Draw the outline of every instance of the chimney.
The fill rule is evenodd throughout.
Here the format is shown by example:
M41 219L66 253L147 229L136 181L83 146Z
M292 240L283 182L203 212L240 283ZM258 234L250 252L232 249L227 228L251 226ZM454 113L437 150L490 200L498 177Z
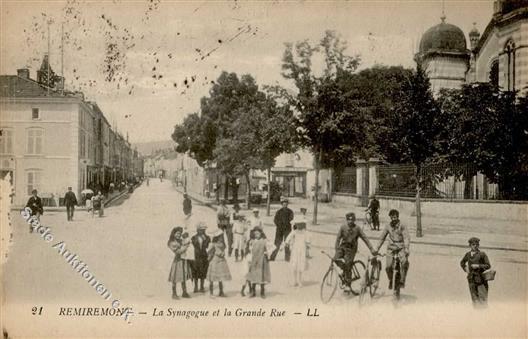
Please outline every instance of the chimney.
M25 68L21 69L17 69L17 75L22 78L27 79L28 79L30 78L30 74L29 69Z

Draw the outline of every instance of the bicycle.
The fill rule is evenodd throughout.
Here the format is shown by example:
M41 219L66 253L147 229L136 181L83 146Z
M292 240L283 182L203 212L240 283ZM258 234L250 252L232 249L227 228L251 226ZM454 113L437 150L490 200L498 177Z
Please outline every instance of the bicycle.
M348 286L352 294L358 295L360 291L360 287L362 274L365 270L365 265L361 260L356 260L353 262L351 271L352 277L351 282L347 283L342 270L337 263L340 260L337 260L324 251L320 251L331 259L329 268L322 279L320 294L321 299L324 304L328 303L332 299L337 289L338 284L341 290Z
M400 299L401 279L401 264L400 259L398 255L399 250L392 252L393 259L392 263L393 273L392 277L393 295L396 301Z
M375 256L369 256L367 261L367 265L364 276L359 296L359 303L362 304L366 301L367 288L371 297L374 296L379 286L379 282L381 269L381 262L377 258L377 256L384 256L383 254L379 254Z

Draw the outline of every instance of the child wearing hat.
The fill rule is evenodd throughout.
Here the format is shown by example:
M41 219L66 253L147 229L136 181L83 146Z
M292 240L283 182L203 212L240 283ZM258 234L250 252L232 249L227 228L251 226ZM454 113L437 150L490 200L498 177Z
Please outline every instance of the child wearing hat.
M183 227L176 227L171 231L167 245L174 254L175 256L171 268L168 281L172 283L172 299L179 299L177 292L177 283L181 283L182 293L182 298L190 298L186 289L186 280L191 278L189 269L186 264L186 262L180 256L187 250L189 243L184 244L182 239Z
M250 248L251 254L251 260L249 263L249 267L246 279L250 284L250 297L256 297L256 285L260 284L261 297L265 299L265 284L271 282L271 275L269 263L267 255L267 240L262 229L257 227L252 230L253 240L252 238Z
M223 290L223 281L230 281L232 278L225 257L225 253L226 247L224 241L224 233L219 229L212 235L212 243L208 249L209 261L209 265L207 274L207 278L210 283L210 295L213 296L214 286L214 282L218 282L219 290L219 297L225 297Z
M472 236L468 241L471 250L465 254L460 263L461 268L467 273L467 278L471 297L474 307L483 307L487 306L488 289L489 289L488 283L481 274L492 267L486 254L479 250L479 245L480 239Z
M290 249L291 254L290 261L290 267L291 267L294 279L293 286L302 286L302 273L308 269L308 252L310 245L310 237L306 230L306 222L300 219L293 221L294 231L290 233L286 239L285 243Z

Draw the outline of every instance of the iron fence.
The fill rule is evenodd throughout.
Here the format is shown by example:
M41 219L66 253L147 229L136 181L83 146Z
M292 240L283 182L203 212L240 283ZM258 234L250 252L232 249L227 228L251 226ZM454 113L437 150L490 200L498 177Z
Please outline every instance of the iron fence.
M356 194L357 192L356 184L357 180L356 175L356 167L347 167L342 171L336 172L333 178L333 183L334 191L338 193L345 193Z
M488 199L492 200L497 199L501 199L497 185L489 182L486 177L478 172L475 166L467 164L433 164L424 166L421 170L419 175L421 182L421 197L425 198L448 199ZM390 196L413 197L416 195L416 183L415 166L408 164L393 164L379 166L377 170L378 181L377 194Z

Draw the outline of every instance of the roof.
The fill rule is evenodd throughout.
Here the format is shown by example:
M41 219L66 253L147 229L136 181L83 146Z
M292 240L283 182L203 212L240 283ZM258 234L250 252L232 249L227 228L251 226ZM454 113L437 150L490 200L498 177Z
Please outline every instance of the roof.
M475 49L474 48L474 53L478 55L490 37L497 27L502 27L510 24L518 20L527 19L528 17L528 0L521 0L516 4L510 5L509 1L506 2L508 6L500 12L496 13L495 14L486 27L484 32L480 38L478 43Z
M31 79L27 79L16 75L0 75L0 97L36 97L59 96L63 96L54 90L50 89L48 96L48 88Z
M462 30L458 27L454 25L443 22L428 29L423 35L420 42L420 53L426 53L432 51L436 51L457 52L466 53L467 51L466 39Z

